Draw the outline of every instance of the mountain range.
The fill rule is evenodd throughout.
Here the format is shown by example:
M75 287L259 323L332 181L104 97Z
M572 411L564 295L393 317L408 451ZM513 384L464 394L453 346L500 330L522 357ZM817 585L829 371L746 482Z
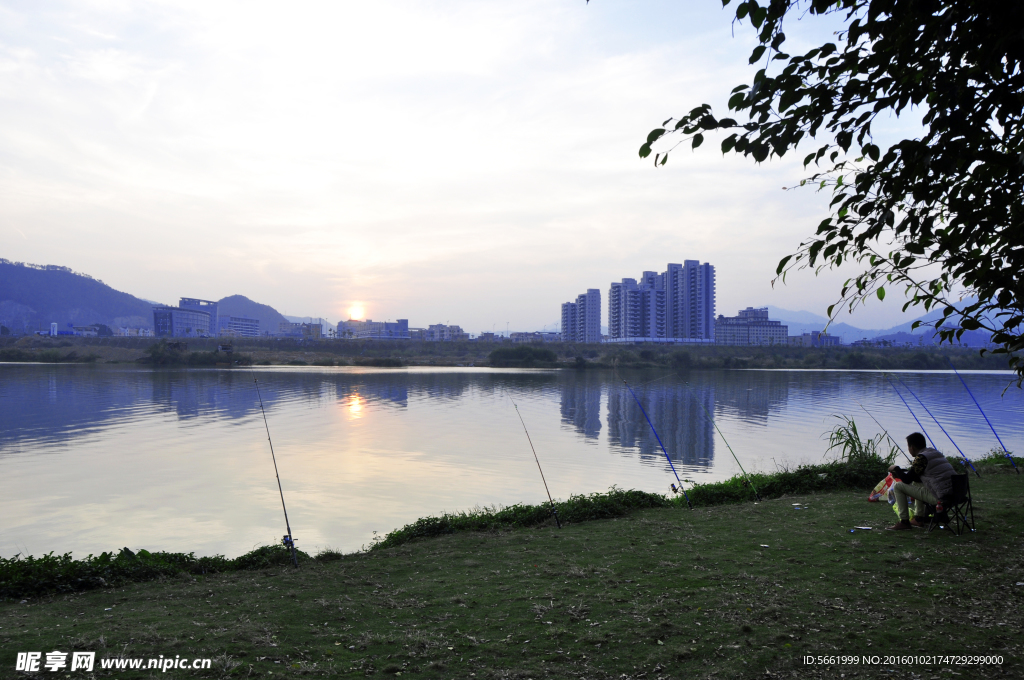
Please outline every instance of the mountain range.
M153 328L152 306L162 303L142 299L114 289L97 279L62 266L19 263L0 258L0 324L17 333L47 328L54 321L63 329L68 325L104 324L111 327L123 326ZM925 327L911 330L914 320L886 329L863 329L844 323L833 323L829 328L829 333L840 337L845 345L860 339L889 340L899 343L935 342L932 329ZM280 322L305 320L301 317L285 316L269 305L261 304L241 295L232 295L218 300L218 315L223 316L243 316L259 319L261 332L277 333ZM781 321L788 326L790 335L821 331L827 323L826 317L807 311L796 311L768 306L770 319ZM962 342L971 346L984 346L988 341L988 335L978 330L964 334ZM941 311L934 310L918 319L932 323L941 317Z
M942 318L942 310L934 309L924 315L887 329L863 329L844 323L834 323L828 327L828 334L840 337L843 344L849 344L855 341L865 339L879 341L886 340L897 344L916 343L932 344L938 342L934 329L930 326L923 325L912 329L914 322L933 323ZM788 310L768 305L769 319L782 321L789 329L789 335L820 332L829 321L826 317L811 312ZM982 331L967 331L961 338L961 343L968 346L984 347L989 344L989 334Z
M153 307L164 303L142 299L114 289L99 280L65 267L53 265L35 265L13 262L0 258L0 325L16 333L48 329L52 322L57 322L61 330L70 325L104 324L110 327L135 327L153 329ZM279 323L287 321L286 317L270 306L253 301L242 295L231 295L218 301L218 316L243 316L260 319L260 331L277 333Z

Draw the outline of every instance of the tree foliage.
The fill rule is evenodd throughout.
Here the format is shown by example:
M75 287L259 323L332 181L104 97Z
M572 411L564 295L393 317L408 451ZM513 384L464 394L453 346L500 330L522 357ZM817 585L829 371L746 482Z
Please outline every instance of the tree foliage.
M727 105L737 118L718 118L706 103L650 132L639 154L663 166L672 147L663 146L675 135L695 149L709 132L722 132L721 150L751 156L758 163L807 145L803 164L818 171L799 184L832 191L830 215L817 226L816 233L778 263L778 279L796 268L831 269L851 260L861 264L861 273L844 284L838 302L827 310L831 319L844 307L852 309L872 297L884 298L888 283L904 287L908 299L903 309L916 305L944 312L937 325L941 340L955 342L965 330L986 329L1022 379L1024 363L1014 354L1023 348L1024 298L1020 274L1024 269L1024 152L1022 120L1024 105L1024 3L1005 0L767 0L742 0L736 7L736 21L755 27L758 39L749 63L761 65L750 83L733 88ZM837 14L844 26L834 41L795 56L785 53L785 21ZM879 148L872 129L879 116L908 114L922 112L922 135Z

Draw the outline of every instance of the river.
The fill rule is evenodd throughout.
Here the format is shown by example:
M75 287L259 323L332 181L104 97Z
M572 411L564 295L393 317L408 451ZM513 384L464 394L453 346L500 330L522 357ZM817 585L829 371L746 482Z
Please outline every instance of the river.
M224 370L150 370L122 366L0 364L0 556L74 551L75 556L128 547L234 556L279 539L285 530L274 470L253 377L258 378L293 531L300 548L313 552L328 547L352 552L392 529L429 514L521 502L537 503L546 498L538 470L512 401L518 405L555 498L622 487L667 493L676 477L623 378L632 385L681 477L701 482L726 479L739 470L708 415L712 416L747 471L767 471L825 459L824 435L837 421L834 414L850 415L866 437L880 432L862 405L899 439L920 427L881 371L694 371L680 376L654 370L625 372L446 368L387 369L282 367ZM969 457L985 454L998 443L957 376L951 372L900 372L890 375L940 449L955 456L958 451L912 395L920 399ZM973 372L962 375L1009 450L1021 451L1024 443L1023 398L1009 373Z

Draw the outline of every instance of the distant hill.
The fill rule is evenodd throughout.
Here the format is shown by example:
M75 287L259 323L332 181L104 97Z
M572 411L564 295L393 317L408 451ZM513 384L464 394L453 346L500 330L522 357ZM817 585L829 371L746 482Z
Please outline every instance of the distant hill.
M939 344L934 328L926 324L912 329L914 322L919 320L926 323L933 323L942 318L942 310L934 309L924 315L887 329L861 329L845 323L833 323L827 331L831 334L841 337L843 344L849 344L859 339L884 340L899 344ZM795 311L769 306L769 318L781 321L788 326L790 335L798 335L803 333L820 331L828 321L824 316L805 311ZM968 331L963 334L960 343L966 346L977 347L986 347L990 341L990 335L983 331ZM958 309L971 303L973 298L955 304Z
M64 330L68 324L81 325L100 323L113 327L122 326L153 328L152 303L114 289L100 281L84 274L77 273L68 268L54 265L36 265L13 262L0 258L0 323L16 333L48 328L54 321Z
M807 311L792 311L768 305L769 318L773 320L779 320L789 327L789 335L799 335L805 333L819 332L824 328L828 321L826 317ZM829 334L840 337L845 345L864 338L873 338L878 334L886 332L873 329L863 329L844 323L833 323L828 330Z
M235 316L254 318L260 321L260 333L268 332L275 334L279 331L279 323L289 321L286 317L270 306L253 301L244 296L235 294L218 300L218 317Z

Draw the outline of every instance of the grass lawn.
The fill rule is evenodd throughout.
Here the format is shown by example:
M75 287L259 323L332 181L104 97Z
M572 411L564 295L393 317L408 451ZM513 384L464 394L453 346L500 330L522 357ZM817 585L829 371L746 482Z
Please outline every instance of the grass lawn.
M887 504L867 504L865 491L827 493L692 510L668 508L641 510L623 518L495 533L461 533L289 568L176 578L63 596L0 603L0 677L27 677L14 670L18 651L96 651L95 672L39 672L36 677L201 678L398 676L420 678L582 678L923 677L1023 677L1024 587L1024 479L1010 473L972 479L978 533L957 538L946 531L883 531L896 517ZM1003 665L961 666L949 664L806 666L804 655L910 655L1000 655ZM160 657L213 658L211 670L117 671L100 669L101 658ZM876 529L849 533L858 524Z

